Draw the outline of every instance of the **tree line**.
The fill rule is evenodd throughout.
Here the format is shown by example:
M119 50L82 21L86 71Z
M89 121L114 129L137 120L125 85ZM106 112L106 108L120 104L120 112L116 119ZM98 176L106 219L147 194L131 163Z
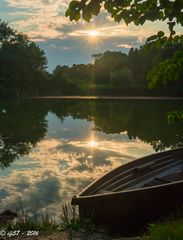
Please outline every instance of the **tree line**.
M131 48L128 54L120 52L108 51L93 55L94 60L92 64L75 64L72 66L56 66L52 73L48 73L46 69L47 65L47 60L44 51L40 49L38 45L30 40L27 35L18 32L9 27L6 22L0 21L0 97L23 97L32 96L55 95L147 95L166 95L183 96L183 89L181 88L183 76L183 70L179 65L183 65L183 58L181 57L183 52L183 40L182 36L173 36L169 40L161 31L156 35L149 38L144 45L139 48Z

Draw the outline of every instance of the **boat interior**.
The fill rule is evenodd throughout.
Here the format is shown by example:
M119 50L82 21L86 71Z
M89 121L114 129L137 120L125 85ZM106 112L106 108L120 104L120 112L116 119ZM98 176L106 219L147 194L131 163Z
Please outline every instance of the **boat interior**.
M167 156L165 156L148 161L144 163L138 164L137 163L135 167L124 170L126 171L117 172L114 170L109 174L108 178L103 181L93 189L90 193L91 195L118 192L134 189L150 187L174 182L183 180L183 158L177 157L173 157L170 155Z

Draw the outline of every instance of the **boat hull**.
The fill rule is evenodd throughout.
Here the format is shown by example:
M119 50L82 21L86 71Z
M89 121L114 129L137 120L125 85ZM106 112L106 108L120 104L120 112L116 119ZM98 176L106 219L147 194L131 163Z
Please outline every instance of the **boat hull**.
M160 163L159 159L165 159L166 154L182 162L183 156L183 148L145 157L115 169L90 185L77 196L72 198L72 204L79 205L79 209L80 217L84 219L88 219L98 226L101 225L106 226L112 230L119 231L127 235L134 235L143 232L150 223L157 220L162 220L174 211L178 209L183 203L183 170L180 171L180 180L165 183L153 186L124 190L117 192L107 192L101 195L93 190L96 189L107 181L110 182L110 179L121 172L130 171L132 167L139 166L139 163L148 167L147 163L158 159L158 164ZM134 173L134 175L138 175L140 173ZM167 166L163 166L164 170ZM159 171L157 168L155 172Z
M104 195L100 196L96 196L82 200L80 198L79 208L80 218L88 219L92 222L97 225L101 225L106 226L112 230L123 232L125 234L136 234L143 231L147 226L147 224L153 221L157 220L161 220L168 215L173 211L177 210L177 207L183 205L183 181L173 184L169 184L151 188L142 189L134 191L129 191L113 194Z

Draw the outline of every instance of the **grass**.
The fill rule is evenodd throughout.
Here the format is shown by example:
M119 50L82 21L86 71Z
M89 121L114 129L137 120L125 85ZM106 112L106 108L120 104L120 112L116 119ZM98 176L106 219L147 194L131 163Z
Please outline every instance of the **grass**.
M62 219L61 229L63 230L67 230L71 229L77 231L83 231L81 232L91 231L95 230L95 225L91 224L90 221L84 220L79 217L78 208L77 210L76 206L72 206L71 204L65 203L63 206L62 210L63 213L61 217Z
M144 240L179 240L183 240L183 219L178 219L180 220L168 221L164 223L162 223L150 224L149 227L148 232L148 236L144 237Z
M53 233L62 231L66 231L73 235L73 232L80 232L89 234L95 232L99 229L88 221L82 220L79 216L78 209L65 202L62 207L60 222L57 222L47 214L43 214L38 218L35 214L34 218L30 218L27 210L23 206L21 201L19 198L18 203L18 212L17 210L18 217L15 223L11 222L0 224L1 230L9 231L14 230L26 231L27 229L44 233ZM148 227L147 235L142 238L144 240L183 240L183 208L181 208L169 218L164 221L165 222L149 224L149 229Z
M77 230L81 227L81 222L79 216L75 207L70 205L71 204L65 203L64 202L62 209L63 210L62 213L61 217L62 221L61 228L64 230L70 229Z
M18 229L21 231L26 231L27 229L37 231L46 232L69 231L73 230L74 231L80 231L85 232L89 230L93 230L94 226L88 222L81 220L77 209L69 203L65 202L62 207L60 221L56 222L54 218L52 218L47 214L43 214L39 218L36 214L35 216L30 218L28 212L23 206L21 199L18 199L18 210L16 211L18 216L16 220L15 221L11 221L4 223L0 222L0 228L6 231L16 230Z
M16 211L18 216L15 221L10 221L2 223L0 223L1 230L2 229L8 231L12 230L16 230L18 229L21 231L26 231L27 229L31 230L48 231L56 231L59 229L59 225L60 224L56 223L55 219L51 218L48 214L42 214L41 217L37 218L39 217L36 215L33 216L35 217L30 217L27 210L23 206L21 199L19 199L17 200L18 204L18 210Z
M150 224L149 225L147 233L147 236L144 237L144 240L183 240L183 205L182 207L178 207L177 211L171 214L172 215L163 222L156 223Z

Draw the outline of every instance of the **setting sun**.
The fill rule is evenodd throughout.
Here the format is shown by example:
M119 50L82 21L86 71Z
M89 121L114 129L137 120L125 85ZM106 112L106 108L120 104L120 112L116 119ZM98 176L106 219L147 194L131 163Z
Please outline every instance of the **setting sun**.
M89 146L92 147L96 147L98 144L96 141L92 140L89 142Z
M96 37L100 35L100 33L96 30L90 30L89 32L88 30L88 35L92 37Z

